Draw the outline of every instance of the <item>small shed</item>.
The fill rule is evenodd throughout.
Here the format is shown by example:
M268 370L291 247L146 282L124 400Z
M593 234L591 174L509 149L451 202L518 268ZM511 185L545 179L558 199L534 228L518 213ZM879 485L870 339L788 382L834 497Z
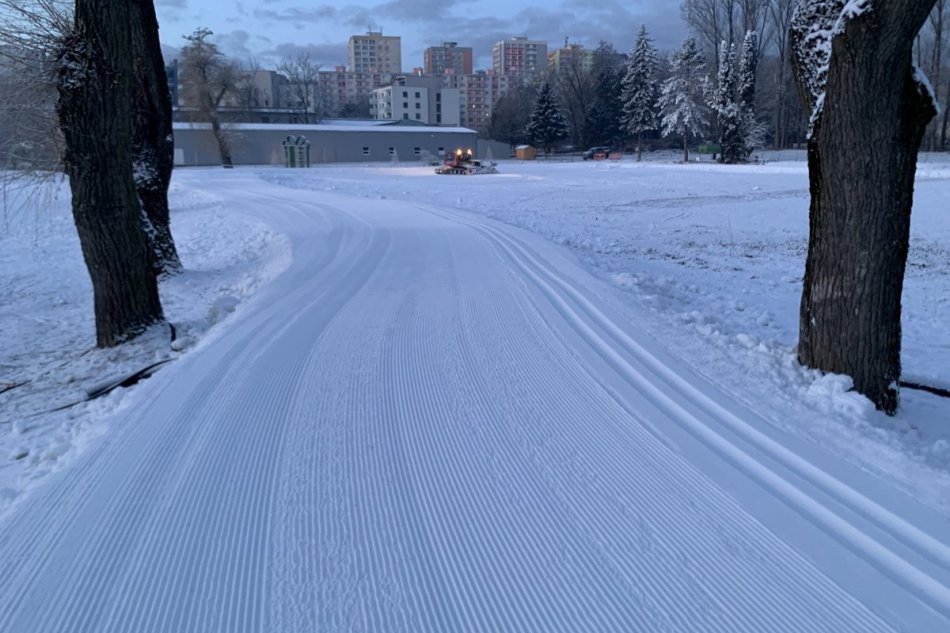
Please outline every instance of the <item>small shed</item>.
M515 154L516 160L536 160L536 150L533 146L529 145L520 145L516 147Z

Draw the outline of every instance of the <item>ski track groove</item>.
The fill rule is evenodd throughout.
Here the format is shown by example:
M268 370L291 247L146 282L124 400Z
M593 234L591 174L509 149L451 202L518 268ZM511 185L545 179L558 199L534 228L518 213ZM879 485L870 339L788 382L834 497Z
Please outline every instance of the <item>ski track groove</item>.
M663 384L686 397L701 413L718 420L784 466L915 551L933 556L939 564L946 566L949 548L816 468L753 428L678 376L605 317L569 282L545 266L514 238L487 224L471 220L444 209L417 207L423 210L474 228L498 245L521 271L534 279L542 293L548 297L566 320L572 322L580 335L602 350L602 355L614 357L612 363L622 374L626 374L631 385L711 448L808 516L840 542L854 550L873 566L912 586L919 597L945 616L950 614L950 590L846 521L844 517L817 502L774 473L765 465L710 427L664 392L658 395L646 377L648 373ZM603 336L607 336L614 344L634 357L634 361L644 366L646 370L639 370L613 350ZM584 315L606 334L601 336L585 322Z
M93 484L99 482L106 475L106 471L96 472L93 467L95 455L77 465L74 477L65 485L60 488L58 492L46 505L47 510L43 515L48 515L51 508L55 515L61 518L60 524L64 523L69 514L55 511L68 504L77 507L83 506L88 499L87 495L93 490ZM19 558L31 551L40 551L45 553L44 560L48 560L60 540L59 536L64 532L59 529L51 529L47 532L37 531L29 539L24 541L19 551L14 557ZM16 596L4 601L6 608L0 611L0 623L14 615L19 608L25 595L21 588L29 586L43 568L41 564L31 568L33 573L25 579L16 578L14 573L3 577L12 580L10 584L21 589ZM223 381L224 376L210 376L202 381L203 389L198 391L199 395L206 394ZM228 352L232 357L241 353L240 345L234 345ZM148 451L149 460L153 458L159 449L155 448ZM77 494L80 482L88 484ZM1 593L6 596L10 596L9 590L4 589ZM174 436L175 430L169 430L167 435ZM44 542L39 540L44 534L48 535ZM5 542L0 532L0 546ZM116 442L121 441L121 437L111 441ZM254 334L244 340L251 340ZM0 589L4 588L1 579ZM231 363L223 363L226 367ZM185 445L183 440L179 445Z
M356 209L280 198L281 188L258 188L244 198L278 216L296 232L295 251L319 233L317 248L296 253L287 275L299 282L288 296L276 294L247 321L235 325L234 340L205 350L215 369L191 387L156 428L124 426L78 465L63 484L30 500L36 530L5 533L0 522L0 552L10 555L12 572L0 578L0 630L70 631L182 631L238 633L256 631L462 632L691 631L714 633L882 631L894 629L750 515L667 439L657 424L671 421L834 539L865 539L849 547L855 556L907 587L944 618L950 613L940 589L926 586L927 572L859 528L862 520L897 543L950 571L950 549L777 444L680 376L616 325L571 280L512 234L448 209L369 200ZM113 481L101 463L117 454L125 480ZM60 572L62 579L45 593L31 594L33 586ZM618 375L619 393L597 370L602 364ZM85 522L87 532L66 534L69 520Z

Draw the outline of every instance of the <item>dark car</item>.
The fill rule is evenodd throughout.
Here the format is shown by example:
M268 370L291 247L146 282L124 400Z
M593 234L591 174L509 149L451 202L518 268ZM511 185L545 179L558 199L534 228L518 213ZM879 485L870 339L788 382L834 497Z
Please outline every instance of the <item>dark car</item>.
M583 152L581 156L583 160L589 160L597 157L606 158L610 151L611 151L609 147L599 146L590 148L584 152Z

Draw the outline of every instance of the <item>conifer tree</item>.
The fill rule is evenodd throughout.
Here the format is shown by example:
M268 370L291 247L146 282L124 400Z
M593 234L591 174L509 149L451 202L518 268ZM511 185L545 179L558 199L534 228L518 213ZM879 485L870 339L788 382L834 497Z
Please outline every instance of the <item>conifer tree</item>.
M745 36L739 64L737 95L742 127L742 137L744 146L743 159L747 159L755 149L762 145L764 134L763 126L757 121L755 113L756 85L756 80L758 61L758 35L753 31L748 31Z
M560 111L557 100L549 83L545 83L541 89L535 109L526 128L526 134L534 144L543 147L546 154L550 153L551 149L555 143L567 137L567 127L563 116Z
M720 134L720 163L736 163L744 159L745 145L742 134L743 128L743 113L738 102L737 92L736 61L735 46L723 40L720 47L718 81L709 99L709 106L715 111Z
M611 145L617 144L622 135L621 126L621 78L619 73L610 66L603 65L598 72L596 80L596 90L593 103L587 117L586 124L589 140L595 145Z
M637 161L642 159L643 133L655 130L659 127L658 107L659 87L656 77L657 53L644 25L639 33L622 82L622 128L626 133L637 138Z
M665 137L675 133L683 136L684 162L688 162L689 156L688 146L690 135L700 134L707 123L707 109L704 102L705 87L708 82L705 77L705 58L696 41L692 36L685 40L681 49L671 56L671 76L663 83L660 101L662 130Z

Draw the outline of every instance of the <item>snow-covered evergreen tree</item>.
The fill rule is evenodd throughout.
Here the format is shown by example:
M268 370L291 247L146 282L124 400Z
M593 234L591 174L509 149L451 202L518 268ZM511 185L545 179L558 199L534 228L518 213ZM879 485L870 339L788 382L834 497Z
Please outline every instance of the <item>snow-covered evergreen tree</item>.
M745 35L742 52L739 63L739 71L737 91L738 100L741 116L743 147L744 152L743 159L747 159L754 150L762 146L764 139L764 126L758 122L755 112L756 80L758 60L758 37L756 33L750 30Z
M637 139L637 161L641 160L643 134L659 127L658 105L659 85L656 78L657 54L645 26L642 26L638 36L623 79L621 100L623 104L622 126L624 131Z
M546 154L550 152L554 144L567 137L567 126L563 116L560 111L556 97L549 83L545 83L542 87L536 105L526 129L526 134L534 144L543 147Z
M622 136L621 125L621 78L619 72L609 65L602 64L597 73L594 99L585 121L589 141L594 145L615 145Z
M671 56L671 76L663 84L660 99L662 133L666 136L674 134L682 135L684 146L684 162L688 162L689 155L688 146L690 135L701 134L707 123L707 108L704 102L704 89L707 83L705 65L705 58L696 41L692 36L685 40L681 49Z
M715 113L720 133L719 141L720 147L719 161L725 163L735 163L744 159L745 145L742 135L743 121L743 112L738 102L737 87L735 46L723 40L720 46L720 62L717 85L708 94L709 105Z
M764 134L763 126L758 123L755 114L755 92L758 55L757 48L757 36L752 30L745 35L741 57L737 61L735 47L723 40L720 51L720 65L717 84L709 96L709 105L716 114L720 135L720 163L735 163L747 160L754 149L761 146Z

